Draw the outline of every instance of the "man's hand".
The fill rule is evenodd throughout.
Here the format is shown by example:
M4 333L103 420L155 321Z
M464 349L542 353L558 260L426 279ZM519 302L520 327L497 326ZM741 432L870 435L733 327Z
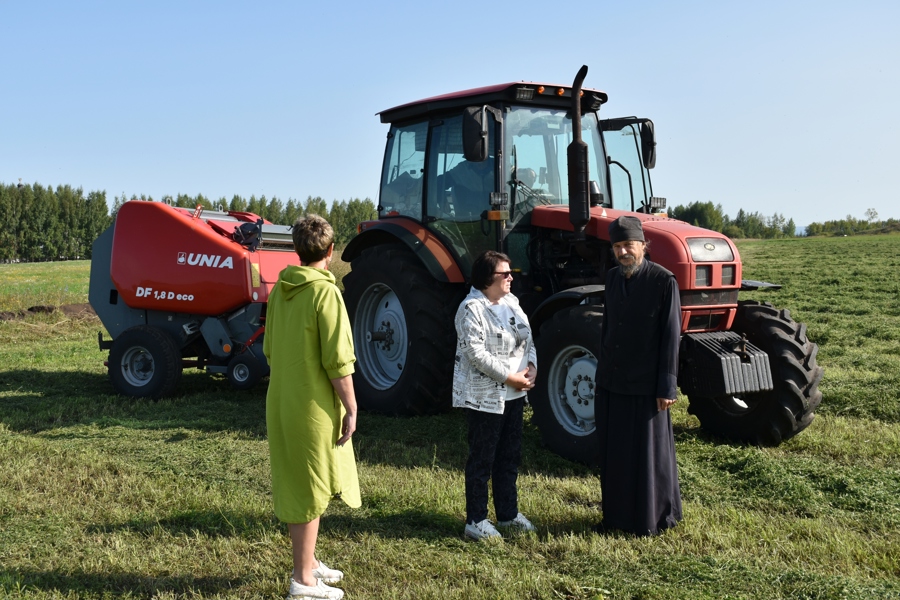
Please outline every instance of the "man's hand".
M658 411L666 410L670 407L675 404L676 400L677 399L657 398Z

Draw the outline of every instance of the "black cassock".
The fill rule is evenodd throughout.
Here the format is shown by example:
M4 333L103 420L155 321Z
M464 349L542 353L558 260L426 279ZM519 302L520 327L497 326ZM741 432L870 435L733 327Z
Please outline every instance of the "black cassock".
M678 346L680 342L681 313L677 282L669 271L645 259L638 271L629 279L624 278L618 268L610 271L606 283L606 306L604 311L601 350L598 362L595 412L599 447L604 529L617 529L640 535L656 534L677 524L683 517L670 412L657 410L657 398L675 398L677 391Z

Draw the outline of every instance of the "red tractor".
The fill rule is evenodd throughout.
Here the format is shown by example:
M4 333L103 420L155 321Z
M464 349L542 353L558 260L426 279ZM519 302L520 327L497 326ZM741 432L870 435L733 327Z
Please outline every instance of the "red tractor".
M357 360L354 382L361 407L391 414L425 414L449 407L455 342L453 315L467 291L472 259L487 248L508 253L515 271L513 290L529 316L536 339L539 364L537 386L528 396L546 447L573 460L590 461L594 454L594 381L599 345L606 271L615 265L606 229L621 214L641 218L652 259L677 275L683 310L679 385L704 429L731 439L775 446L810 425L822 396L818 386L823 370L816 363L817 346L808 339L805 326L792 320L788 311L737 298L740 291L778 285L742 280L742 267L737 247L724 235L665 217L665 199L653 196L649 170L655 163L656 146L653 122L637 117L602 119L598 114L608 95L581 86L588 69L584 66L571 86L517 82L463 91L405 104L380 113L382 122L390 124L381 180L378 220L359 224L359 233L342 253L353 269L344 279L346 301L354 332Z

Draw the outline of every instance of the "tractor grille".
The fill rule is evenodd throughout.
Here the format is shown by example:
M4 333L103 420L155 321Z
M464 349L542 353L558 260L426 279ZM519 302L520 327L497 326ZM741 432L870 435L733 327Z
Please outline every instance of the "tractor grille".
M695 306L701 306L724 305L729 304L736 305L738 300L738 289L731 289L729 290L691 290L681 292L680 297L682 307Z

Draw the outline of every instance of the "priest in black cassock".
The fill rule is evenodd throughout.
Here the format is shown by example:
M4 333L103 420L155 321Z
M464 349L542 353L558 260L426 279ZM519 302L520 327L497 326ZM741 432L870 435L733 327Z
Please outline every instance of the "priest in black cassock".
M641 222L637 217L623 216L612 222L608 230L618 266L607 273L600 354L596 379L598 388L595 406L602 494L603 521L595 528L599 531L621 530L638 535L654 535L676 525L683 517L671 420L668 408L676 402L678 356L681 328L681 310L678 286L673 274L645 257L646 246Z

